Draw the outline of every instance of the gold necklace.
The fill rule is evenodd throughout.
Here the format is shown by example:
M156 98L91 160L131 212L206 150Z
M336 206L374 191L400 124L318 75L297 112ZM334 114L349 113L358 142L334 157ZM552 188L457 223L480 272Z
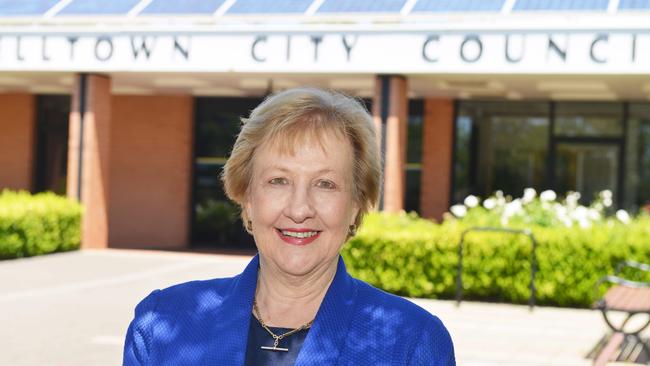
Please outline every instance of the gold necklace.
M271 336L274 340L273 347L261 346L261 349L265 350L278 351L288 352L290 350L288 348L284 348L278 347L279 341L284 338L294 334L302 330L310 328L314 321L314 319L304 324L299 327L279 335L277 335L271 331L269 327L266 325L261 316L255 298L253 302L253 307L255 314L261 325Z

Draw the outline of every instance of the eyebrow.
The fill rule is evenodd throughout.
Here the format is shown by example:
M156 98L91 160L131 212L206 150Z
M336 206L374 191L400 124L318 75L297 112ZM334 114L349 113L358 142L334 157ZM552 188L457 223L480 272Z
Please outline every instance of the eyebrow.
M283 172L292 172L290 171L292 170L282 166L270 166L262 170L263 174L271 170L279 170ZM334 169L328 168L324 168L319 170L314 172L314 173L318 174L329 173L335 173Z

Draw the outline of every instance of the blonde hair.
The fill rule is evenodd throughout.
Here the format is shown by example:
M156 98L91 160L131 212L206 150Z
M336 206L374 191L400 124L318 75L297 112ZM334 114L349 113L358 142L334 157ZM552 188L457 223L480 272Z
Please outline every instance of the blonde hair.
M267 142L272 142L283 152L293 153L295 143L307 137L319 137L326 133L333 133L349 140L354 153L352 188L353 198L360 209L354 224L359 227L364 215L377 204L380 190L381 166L376 135L372 118L360 101L335 91L330 91L314 88L295 88L272 95L267 98L251 112L249 118L242 118L242 127L221 175L226 195L241 207L246 198L251 180L253 160L256 148ZM241 210L241 216L246 228L248 220L245 210Z

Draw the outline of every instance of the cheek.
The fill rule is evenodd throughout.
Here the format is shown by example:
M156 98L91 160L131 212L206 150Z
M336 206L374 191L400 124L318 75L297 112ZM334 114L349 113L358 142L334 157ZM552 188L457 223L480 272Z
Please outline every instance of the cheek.
M284 204L285 197L279 192L268 192L263 189L254 189L251 193L247 212L251 218L259 222L267 222L275 220L281 214Z
M333 195L325 195L317 199L317 204L319 215L326 224L331 227L343 227L347 229L351 221L354 214L354 208L351 197L347 194L343 193L334 197Z

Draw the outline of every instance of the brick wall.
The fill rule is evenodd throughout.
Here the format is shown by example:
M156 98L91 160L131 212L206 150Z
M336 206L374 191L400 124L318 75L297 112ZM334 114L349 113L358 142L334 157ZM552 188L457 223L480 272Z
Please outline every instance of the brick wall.
M426 99L423 120L422 163L420 208L421 216L441 220L443 213L448 210L450 195L452 171L453 131L453 101L444 99Z
M35 117L36 112L35 97L29 94L0 94L0 190L7 188L15 190L23 189L28 190L33 189L33 172L35 161L34 155L35 149L36 124Z
M191 183L193 120L193 100L191 96L112 96L111 160L109 223L109 242L111 247L154 247L158 248L187 247L189 243L189 217L191 206Z

